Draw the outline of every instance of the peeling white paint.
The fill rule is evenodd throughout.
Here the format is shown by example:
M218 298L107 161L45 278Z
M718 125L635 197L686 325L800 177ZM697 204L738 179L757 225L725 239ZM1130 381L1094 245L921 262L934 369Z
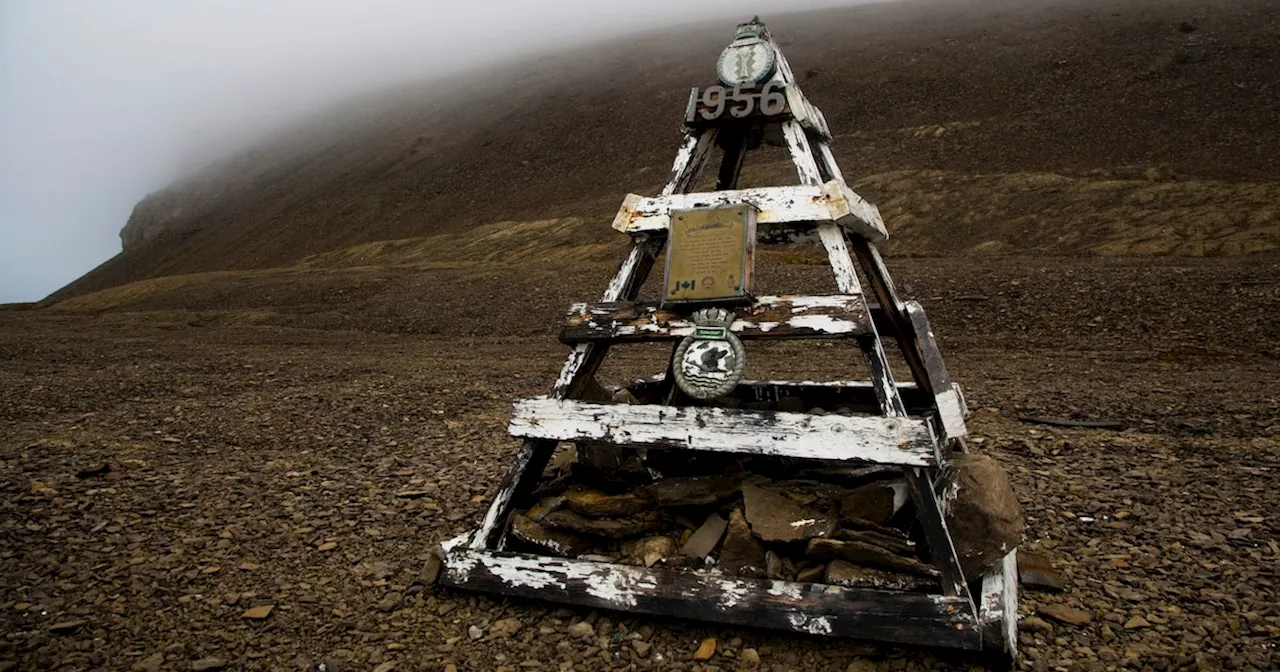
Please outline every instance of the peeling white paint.
M824 616L811 616L798 612L794 612L788 615L788 620L796 630L807 632L812 634L825 635L831 634L833 630L829 620Z
M967 431L959 399L953 387L935 394L935 398L938 409L939 419L948 439L960 438L967 435Z
M441 543L441 549L446 553L456 548L460 548L467 545L472 536L472 533L464 533L447 540Z
M776 297L772 296L760 297L759 302L769 301L773 303L790 303L793 308L793 312L803 312L817 308L846 308L850 300L856 298L852 296L839 294L837 295L796 296Z
M901 509L907 503L909 496L907 485L902 482L896 482L891 485L893 492L893 510L895 513Z
M827 315L801 315L792 317L789 323L794 327L811 330L831 335L855 333L863 327L863 323Z
M556 392L567 390L572 383L583 363L590 348L590 344L580 344L576 345L564 364L553 388Z
M473 550L480 550L484 548L487 540L492 532L496 528L498 519L513 495L514 485L510 484L502 487L488 510L480 528L474 535L469 545ZM516 464L521 465L529 459L525 455L525 448L522 446L522 452L517 458Z
M767 591L769 595L777 597L784 597L798 600L802 597L804 590L801 584L793 582L779 581L772 581L770 586Z
M734 607L750 594L751 586L743 582L728 580L724 580L720 586L722 591L719 601L719 605L721 609L730 609Z
M563 441L594 440L672 448L834 460L859 460L907 466L928 466L935 461L933 440L926 421L916 418L890 418L874 416L815 416L805 413L775 412L708 407L672 407L657 405L622 405L542 398L524 399L516 403L508 430L512 436Z
M828 259L834 273L838 290L844 294L861 295L862 290L857 274L845 242L844 233L833 223L828 222L818 225L819 236L828 254Z
M566 582L556 575L547 571L544 562L534 559L518 557L493 557L486 564L486 568L492 573L506 583L513 586L521 586L537 589L552 587L562 589L566 587Z
M866 230L861 218L870 216L875 207L853 194L854 200L847 196L852 193L842 181L835 180L823 185L808 143L799 124L789 120L783 124L785 133L789 127L788 144L792 148L793 158L807 154L806 166L796 168L802 172L803 185L767 187L695 193L672 193L650 198L629 194L615 217L612 228L630 234L669 230L672 211L749 204L758 209L757 222L762 225L820 222L855 224Z
M979 603L979 622L984 625L999 624L999 631L1004 641L1002 643L1010 654L1016 653L1017 639L1017 569L1015 549L1004 556L1000 564L983 576L981 593Z
M687 191L694 183L702 165L714 146L719 129L711 128L703 130L686 130L684 140L673 163L671 178L660 193L662 197ZM614 228L618 228L616 221Z
M607 565L602 564L601 568L589 574L583 578L588 593L593 596L619 606L634 607L637 602L633 589L642 587L652 589L656 588L656 583L651 580L635 580L627 574L610 569Z
M868 328L868 314L863 297L859 295L834 295L830 296L761 296L728 327L732 332L747 335L768 333L781 327L789 327L794 331L811 331L819 334L840 335L863 332ZM584 328L597 332L596 337L605 335L617 338L633 338L645 335L665 335L678 338L694 333L697 325L692 321L652 304L636 304L633 310L630 304L619 312L617 308L597 304L585 306L590 318L584 318L582 310L570 311L566 328L575 330ZM781 314L791 316L784 320L757 320L753 317ZM811 310L821 314L808 314Z

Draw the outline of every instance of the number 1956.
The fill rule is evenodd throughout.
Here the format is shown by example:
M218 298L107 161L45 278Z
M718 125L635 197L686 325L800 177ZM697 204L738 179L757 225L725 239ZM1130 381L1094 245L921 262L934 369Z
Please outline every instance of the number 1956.
M720 85L710 86L703 90L693 90L686 120L687 123L695 123L699 117L703 120L710 121L720 118L726 113L735 118L745 118L754 114L766 116L779 116L787 109L786 87L782 82L772 81L767 83L758 91L744 90L740 85L729 89Z

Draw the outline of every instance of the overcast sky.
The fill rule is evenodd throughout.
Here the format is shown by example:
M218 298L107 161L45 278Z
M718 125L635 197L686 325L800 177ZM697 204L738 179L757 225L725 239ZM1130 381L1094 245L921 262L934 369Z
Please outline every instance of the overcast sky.
M471 0L461 2L417 0L0 0L0 302L39 300L120 251L118 234L137 200L220 153L283 123L359 92L545 48L550 41L594 39L694 18L724 17L732 23L757 12L776 13L853 2L836 0Z

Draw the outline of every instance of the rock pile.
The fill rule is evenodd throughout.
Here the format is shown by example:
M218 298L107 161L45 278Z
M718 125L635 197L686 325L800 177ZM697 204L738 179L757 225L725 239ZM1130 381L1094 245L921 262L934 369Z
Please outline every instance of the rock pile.
M900 469L875 466L831 467L750 464L730 466L719 473L658 478L622 467L606 472L569 460L558 461L565 472L543 484L531 505L513 514L510 530L514 548L542 554L645 566L701 570L735 576L920 591L936 590L938 572L930 563ZM965 527L984 537L957 543L974 554L966 568L980 574L1000 559L994 549L1015 545L1022 528L1020 514L1015 527L1002 520L971 520ZM1007 490L1008 482L994 466L999 478L992 477L991 464L981 463L988 471L957 470L957 476L988 479ZM985 517L993 510L958 498L966 516ZM998 539L988 538L991 530L1006 535ZM968 495L970 482L957 490Z

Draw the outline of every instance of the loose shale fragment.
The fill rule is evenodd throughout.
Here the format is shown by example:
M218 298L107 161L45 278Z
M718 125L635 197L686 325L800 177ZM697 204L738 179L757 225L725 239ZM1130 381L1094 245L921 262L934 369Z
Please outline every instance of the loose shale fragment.
M840 559L834 559L826 567L825 583L853 587L905 590L913 591L935 586L936 582L916 576L856 565Z
M560 510L547 515L543 520L543 524L549 528L612 539L624 539L634 537L656 530L662 526L663 522L661 514L652 511L625 518L614 518L598 519L588 518L570 510Z
M591 551L595 547L591 542L576 534L560 530L551 530L527 517L516 513L512 519L512 534L519 540L533 545L559 556L566 557L574 557Z
M873 483L856 489L843 498L840 510L842 518L855 518L883 526L906 501L905 483L900 482L892 483Z
M898 555L910 555L914 553L915 544L901 535L867 530L859 530L843 529L836 532L832 537L847 541L858 541L878 546Z
M728 522L717 513L712 513L706 520L681 547L680 554L701 560L709 556L719 543L725 532Z
M916 559L897 555L878 546L858 541L840 541L832 539L811 539L807 548L806 555L819 560L840 559L859 565L907 573L912 575L928 577L936 576L937 572L934 568Z
M743 484L742 489L746 519L750 522L751 530L762 540L768 542L794 542L816 537L828 536L833 530L834 522L826 513L817 508L799 504L779 490L754 484Z
M642 565L646 567L651 567L659 561L676 553L677 547L674 539L664 536L653 536L627 542L622 545L621 551L630 564Z
M652 502L644 497L630 493L618 495L612 495L581 485L570 487L564 494L565 502L570 509L585 516L594 517L613 517L633 515L652 509Z
M696 476L663 479L645 487L645 492L661 507L701 506L715 504L726 501L736 496L739 490L738 481L730 477L718 476Z
M717 564L724 572L741 576L760 577L765 576L766 566L765 550L753 534L742 513L736 509L731 513L723 544Z
M1052 592L1062 592L1065 588L1065 584L1059 573L1053 567L1049 557L1043 554L1020 550L1017 556L1017 562L1020 584L1029 588Z

